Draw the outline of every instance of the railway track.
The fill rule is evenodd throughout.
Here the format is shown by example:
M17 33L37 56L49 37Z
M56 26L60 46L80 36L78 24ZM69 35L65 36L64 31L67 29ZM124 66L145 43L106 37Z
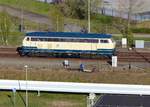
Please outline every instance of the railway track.
M150 52L138 52L134 50L133 51L123 52L117 52L118 60L121 61L135 62L146 62L150 63Z
M0 57L19 57L18 53L16 52L16 48L0 48Z
M150 52L145 52L129 51L117 51L118 61L125 62L146 62L150 63ZM0 48L0 57L6 57L10 58L8 57L16 58L20 58L19 54L16 52L16 48ZM90 60L88 61L92 60L91 61L95 60L99 60L110 61L110 59L102 57L98 58L88 58L84 57L86 58L70 58L73 60ZM49 58L52 59L56 59L56 57L51 57L53 58ZM67 59L65 58L59 58L63 60L63 59ZM38 58L44 58L42 57L35 57ZM26 58L25 56L24 58Z

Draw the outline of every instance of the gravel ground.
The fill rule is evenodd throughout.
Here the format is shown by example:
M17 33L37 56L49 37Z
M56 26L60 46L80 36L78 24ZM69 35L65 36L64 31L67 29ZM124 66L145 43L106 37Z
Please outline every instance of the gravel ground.
M21 69L24 68L25 65L27 65L30 67L28 68L37 69L63 69L63 67L62 63L64 59L58 58L59 59L53 58L21 58L13 58L1 57L0 60L0 67L3 68L7 68L12 67L17 69ZM78 70L81 63L83 63L85 65L85 69L92 70L94 68L98 71L121 71L132 70L136 71L141 70L150 70L149 65L150 67L150 63L136 62L118 62L118 67L116 68L111 67L111 66L108 62L104 61L90 60L82 59L84 60L78 60L68 59L70 63L70 68L74 70Z

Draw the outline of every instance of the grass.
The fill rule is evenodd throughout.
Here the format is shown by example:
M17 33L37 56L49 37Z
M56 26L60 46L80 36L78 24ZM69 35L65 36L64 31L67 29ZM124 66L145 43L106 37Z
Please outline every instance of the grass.
M24 10L31 11L31 12L45 15L49 15L48 14L49 11L54 9L54 5L45 3L38 2L35 0L0 0L0 4L8 5L14 7L19 8L23 8Z
M59 106L64 107L86 107L86 95L65 94L59 93L60 94L54 93L47 93L41 92L39 97L38 95L37 97L37 92L28 92L29 103L29 107L61 107ZM13 107L14 103L14 96L13 92L9 92L3 91L0 93L0 99L1 99L0 103L0 107ZM15 107L25 107L25 93L20 91L17 91L15 95L16 103L15 102Z
M8 45L7 46L15 47L21 45L22 43L22 41L24 33L18 32L11 32L10 35L9 34L7 41L8 39ZM5 44L3 44L1 38L0 40L0 44L1 46L5 46Z
M8 45L11 46L18 46L22 44L23 35L25 34L18 32L12 32L8 38Z
M48 16L49 12L49 11L54 10L56 9L55 5L51 4L44 3L40 2L38 2L35 0L0 0L0 4L2 4L10 6L17 8L22 8L23 6L23 9L34 13L41 14L47 16ZM82 21L82 20L67 18L66 16L65 21L65 22L73 24L82 25L80 26L85 25L85 21Z
M125 84L149 84L150 82L149 74L150 74L149 69L148 69L144 71L140 70L136 70L136 72L133 70L128 71L128 69L123 70L119 69L120 70L115 70L115 72L113 72L110 70L109 70L105 72L101 71L102 72L86 73L79 72L73 71L75 72L71 71L70 72L63 69L56 68L54 69L44 67L46 68L34 68L30 69L29 73L28 74L29 80L46 81L54 81L71 82L78 82L95 83L108 83ZM23 69L19 67L15 68L13 67L3 66L5 67L1 68L0 73L1 74L0 77L2 79L25 80L25 72L23 72Z
M137 37L133 40L139 40L150 41L150 38L138 37Z
M11 20L11 25L10 29L11 29L10 33L8 37L8 45L11 46L17 46L22 44L22 41L24 33L19 32L20 19L17 18L9 15L8 16ZM48 26L43 24L39 24L32 22L28 20L24 20L24 26L26 31L29 31L34 29L35 30L44 31L42 30L47 30L48 28ZM3 45L1 40L0 38L0 45ZM1 16L1 12L0 14ZM1 35L0 37L1 38Z
M134 37L134 40L139 40L150 41L150 37ZM113 35L114 40L121 40L123 38L121 34L116 34L118 35L114 34Z
M0 0L0 4L11 6L17 8L23 8L23 9L34 13L41 14L47 16L49 16L49 11L54 10L55 12L56 6L52 4L42 3L44 2L39 2L35 0ZM112 19L113 19L112 17L96 14L91 17L91 31L94 32L103 32L114 33L118 32L118 30L114 28L111 24L112 24ZM65 17L65 23L74 24L75 24L82 27L85 26L87 27L88 26L87 24L87 20L82 20L76 19ZM150 26L149 21L144 21L146 22L141 22L134 26L137 27L150 28ZM33 25L31 24L27 23L29 24L27 25ZM102 24L107 24L105 25L100 25Z
M23 7L23 9L34 13L41 14L47 16L49 16L49 11L54 10L55 12L56 6L52 4L50 4L38 2L35 0L1 0L0 3L1 4L8 5L16 8L20 8ZM103 29L105 29L104 25L100 24L103 23L108 24L107 26L106 24L106 29L108 30L106 31L111 30L111 32L113 32L117 30L112 27L107 27L111 22L112 17L105 16L101 15L94 15L91 19L91 31L94 32L102 32ZM82 28L83 27L87 27L88 25L88 23L86 19L83 20L77 19L66 17L65 16L64 21L65 23L69 24L73 24L78 26Z
M136 25L137 28L150 28L150 21L143 21L145 22L141 22Z

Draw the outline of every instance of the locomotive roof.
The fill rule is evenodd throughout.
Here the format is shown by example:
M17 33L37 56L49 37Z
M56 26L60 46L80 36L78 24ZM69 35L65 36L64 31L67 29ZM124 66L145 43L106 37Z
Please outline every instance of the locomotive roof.
M63 37L74 38L72 37L79 38L110 38L113 36L108 34L103 34L89 33L84 33L70 32L32 32L30 33L26 33L26 36L41 37Z

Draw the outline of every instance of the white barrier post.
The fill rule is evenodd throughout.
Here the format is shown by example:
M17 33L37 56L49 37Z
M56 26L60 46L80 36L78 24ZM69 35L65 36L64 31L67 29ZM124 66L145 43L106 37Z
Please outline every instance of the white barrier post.
M144 48L144 40L135 40L135 47L138 48Z
M95 102L94 101L96 97L95 93L90 93L87 101L87 107L93 107Z
M127 48L127 38L122 38L122 48Z
M37 95L39 98L40 94L40 91L38 89L38 93Z
M27 65L23 66L25 67L26 77L26 107L28 107L28 90L27 83L28 77L27 76L28 70L28 66Z
M16 89L14 88L12 89L13 93L13 107L17 106L16 105Z
M112 67L117 67L117 56L112 56Z

